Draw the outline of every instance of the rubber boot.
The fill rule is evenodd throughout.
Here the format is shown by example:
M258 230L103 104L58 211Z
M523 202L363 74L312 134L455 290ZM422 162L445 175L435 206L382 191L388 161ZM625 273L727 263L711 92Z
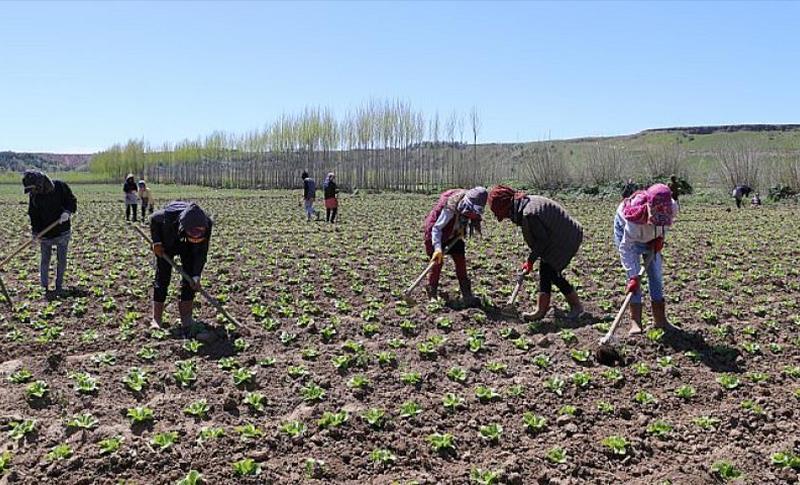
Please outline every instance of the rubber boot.
M193 305L193 300L185 301L181 300L178 305L179 309L179 313L182 327L185 332L189 330L193 323L192 315Z
M551 298L551 294L547 293L538 293L537 300L537 308L536 312L532 313L525 313L522 315L524 320L529 321L533 321L540 320L545 317L550 308Z
M670 330L674 328L667 320L665 313L665 304L664 299L660 301L652 301L651 306L653 315L654 327L659 328L665 330Z
M583 314L584 310L583 306L578 295L576 291L574 291L566 296L566 299L569 305L570 309L566 316L567 319L577 319Z
M463 304L466 307L471 307L480 305L480 300L473 295L471 286L471 282L469 279L459 280L459 286Z
M162 327L163 319L163 314L165 306L165 302L153 302L153 316L151 322L151 328L155 329L159 329Z
M630 316L632 321L630 330L629 331L629 335L641 334L642 330L641 324L642 316L642 303L630 303L629 308Z

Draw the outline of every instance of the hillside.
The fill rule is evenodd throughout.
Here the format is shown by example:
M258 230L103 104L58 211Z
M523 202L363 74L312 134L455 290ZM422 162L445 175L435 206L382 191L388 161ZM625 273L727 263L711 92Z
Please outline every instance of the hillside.
M47 171L65 171L78 170L85 168L92 155L88 154L64 154L42 153L20 153L9 151L2 151L0 154L0 170L18 171L22 171L28 168L35 168Z

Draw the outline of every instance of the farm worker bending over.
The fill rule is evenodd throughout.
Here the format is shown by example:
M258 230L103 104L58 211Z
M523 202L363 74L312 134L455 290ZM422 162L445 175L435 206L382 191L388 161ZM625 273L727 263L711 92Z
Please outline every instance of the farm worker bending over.
M307 221L311 222L311 217L317 213L313 208L316 195L316 182L310 177L306 171L304 171L301 176L303 181L303 194L304 206L307 217Z
M134 222L137 222L137 186L133 174L128 174L123 186L123 190L125 195L126 215L126 220L129 221L132 212Z
M481 216L489 194L484 187L476 187L470 190L452 189L441 194L436 204L426 218L424 230L424 241L427 254L435 264L429 274L428 286L425 288L430 299L438 297L438 287L443 261L444 251L452 244L447 253L453 258L463 303L467 306L475 306L479 300L472 294L471 283L467 274L464 237L467 227L480 233Z
M669 187L663 184L656 184L643 191L638 191L618 205L614 221L614 239L621 258L622 265L628 276L626 291L633 294L630 305L630 313L632 324L629 334L641 334L642 300L639 278L640 259L653 255L653 260L646 269L652 306L654 327L666 330L673 329L666 320L663 290L662 257L661 252L668 227L672 224L678 211L677 203L672 199Z
M562 272L576 254L584 236L582 226L566 212L564 208L554 201L544 197L526 194L503 185L493 187L489 195L490 208L499 222L507 218L522 228L523 237L531 251L522 266L523 273L531 273L535 260L540 259L539 277L540 277L537 309L536 313L523 315L526 319L535 320L543 318L550 308L552 287L554 283L566 298L570 308L567 318L578 318L583 312L583 307L577 293L567 280L563 277Z
M28 211L34 236L41 232L56 221L61 222L43 235L39 241L41 251L40 266L40 283L46 293L49 285L49 266L53 246L57 247L57 261L55 290L57 297L63 293L63 283L67 262L67 254L71 233L70 215L77 211L77 201L70 188L66 183L58 180L52 180L45 174L36 170L29 170L24 173L22 182L24 186L24 191L29 194L29 202Z
M194 280L191 284L182 279L180 291L179 312L183 329L187 331L192 323L192 309L195 292L200 289L200 277L206 262L213 222L196 203L181 201L173 201L164 208L154 213L151 218L150 225L154 253L158 258L154 286L152 327L160 329L172 270L170 264L163 259L164 255L171 257L180 256L183 269Z
M338 212L338 201L336 197L339 191L335 182L335 174L331 171L326 177L323 182L324 199L326 210L326 222L335 223L336 216Z
M154 200L151 192L149 188L148 189L144 180L140 180L138 183L138 195L141 202L142 220L144 223L147 209L152 215L154 211Z
M738 185L732 190L732 195L735 199L736 204L737 208L742 208L742 199L750 194L752 190L749 186L745 185Z

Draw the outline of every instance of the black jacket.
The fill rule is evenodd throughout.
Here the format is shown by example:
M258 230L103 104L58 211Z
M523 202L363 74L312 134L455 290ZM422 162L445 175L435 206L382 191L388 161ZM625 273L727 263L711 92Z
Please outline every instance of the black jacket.
M338 192L336 183L332 181L330 181L327 186L324 187L324 198L326 199L335 198Z
M212 230L213 222L195 203L181 201L173 201L164 208L154 213L151 217L150 224L151 236L154 243L162 243L166 253L171 256L181 255L182 263L191 262L191 267L184 266L184 270L192 277L201 275L206 262ZM186 235L184 231L184 225L190 217L196 219L203 216L207 225L206 239L201 243L197 244L189 243L186 239Z
M59 218L65 210L73 214L77 212L77 201L70 188L67 184L59 180L53 180L53 190L46 193L30 193L28 212L30 219L33 233L37 234ZM68 221L56 226L41 237L48 239L57 237L71 230L71 223Z
M138 187L134 179L127 179L124 184L123 186L123 190L126 194L130 192L136 192L138 191Z

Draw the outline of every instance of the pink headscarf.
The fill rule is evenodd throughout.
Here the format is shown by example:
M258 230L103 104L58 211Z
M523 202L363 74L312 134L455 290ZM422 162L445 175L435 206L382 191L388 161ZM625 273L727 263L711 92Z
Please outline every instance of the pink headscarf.
M674 215L671 194L669 187L661 183L653 185L644 191L637 191L623 202L623 215L626 220L638 224L650 224L660 226L670 226Z

